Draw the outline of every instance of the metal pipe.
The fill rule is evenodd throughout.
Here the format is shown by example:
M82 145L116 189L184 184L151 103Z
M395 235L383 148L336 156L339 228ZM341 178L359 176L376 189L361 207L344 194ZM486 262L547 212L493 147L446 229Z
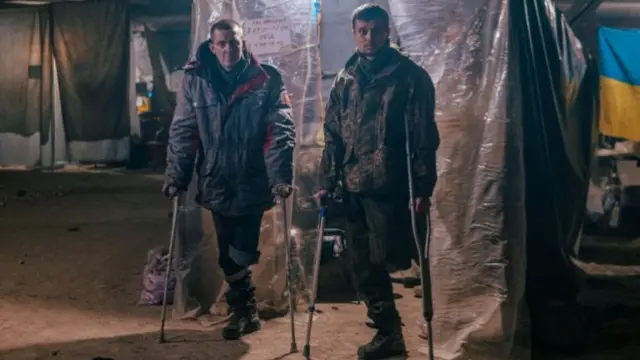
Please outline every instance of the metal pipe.
M55 168L56 142L56 137L55 130L56 132L55 113L55 90L54 83L55 75L54 70L56 69L55 64L55 53L54 30L54 13L53 5L49 5L49 22L48 27L49 29L50 55L51 66L50 71L50 85L51 89L50 94L50 141L51 147L50 162L50 170L53 172Z
M596 14L600 17L604 16L609 17L631 17L640 16L640 1L636 0L631 1L603 1L597 9ZM555 3L561 11L567 11L572 8L573 2L569 1L559 1Z

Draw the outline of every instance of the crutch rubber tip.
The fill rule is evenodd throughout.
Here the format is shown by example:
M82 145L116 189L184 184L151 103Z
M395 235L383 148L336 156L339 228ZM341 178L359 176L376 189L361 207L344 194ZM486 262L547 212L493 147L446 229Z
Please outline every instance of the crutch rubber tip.
M166 343L165 342L165 340L163 336L160 336L157 341L159 345L160 344Z
M308 345L304 345L303 352L303 356L307 359L311 358L310 357L310 345L306 344Z
M290 353L296 353L298 352L296 343L291 343L290 348Z

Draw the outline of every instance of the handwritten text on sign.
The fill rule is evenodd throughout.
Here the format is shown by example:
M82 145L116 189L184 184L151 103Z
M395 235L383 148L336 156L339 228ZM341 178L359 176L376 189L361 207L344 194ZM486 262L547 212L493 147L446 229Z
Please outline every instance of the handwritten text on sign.
M292 44L289 22L284 18L266 18L264 19L256 19L246 20L244 25L245 39L248 45L249 49L257 55L275 54L279 52L282 47L288 46Z

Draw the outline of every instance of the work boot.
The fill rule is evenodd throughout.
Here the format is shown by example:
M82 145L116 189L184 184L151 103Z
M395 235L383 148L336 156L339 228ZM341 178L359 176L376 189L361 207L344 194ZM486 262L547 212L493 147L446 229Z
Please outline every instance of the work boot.
M379 330L372 340L368 343L358 348L358 360L374 360L385 359L390 357L406 355L406 347L403 336L401 332L396 332L385 334Z
M257 331L261 329L261 324L257 312L254 300L254 304L252 308L243 307L234 309L227 325L222 330L222 335L225 340L237 340L243 336Z
M402 323L396 308L391 308L373 317L373 322L377 332L373 339L368 343L358 348L358 360L372 360L385 359L390 357L406 355L406 347L402 332Z
M222 330L222 335L225 340L236 340L245 335L257 331L261 329L261 325L257 310L256 302L254 293L255 289L248 276L236 282L230 284L230 288L227 294L227 300L232 313L228 323Z

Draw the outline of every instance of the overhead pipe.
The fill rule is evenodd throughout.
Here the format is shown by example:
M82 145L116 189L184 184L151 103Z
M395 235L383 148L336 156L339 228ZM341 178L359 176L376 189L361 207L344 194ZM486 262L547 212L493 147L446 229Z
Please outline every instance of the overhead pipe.
M599 0L579 0L573 1L561 0L556 2L556 6L567 14L583 8L585 4L594 3L599 3L596 10L597 16L614 17L633 17L640 16L640 0L630 1L625 1L617 0L612 1L608 0L607 1Z
M598 9L602 4L604 0L579 0L574 2L570 9L565 13L568 21L570 25L575 25L578 20L583 16L590 13L596 11L596 15Z
M133 32L141 32L145 30L145 25L150 30L157 31L169 28L182 28L191 29L191 14L185 14L183 15L157 16L143 16L134 18L132 21L134 25L133 28Z

